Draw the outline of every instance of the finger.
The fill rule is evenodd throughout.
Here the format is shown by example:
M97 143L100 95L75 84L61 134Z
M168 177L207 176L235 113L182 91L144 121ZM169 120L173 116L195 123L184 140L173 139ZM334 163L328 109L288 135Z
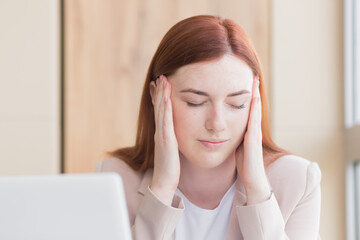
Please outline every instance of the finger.
M158 130L161 137L163 134L163 120L165 108L165 90L167 83L166 77L162 75L160 79L159 86L159 102L158 116L157 115L158 121Z
M248 125L252 125L254 116L255 104L256 100L257 102L256 95L257 97L256 90L256 79L254 76L252 87L252 97L250 107L250 111L249 116ZM248 127L249 129L249 126Z
M155 82L156 82L155 97L155 103L154 108L155 120L158 125L158 119L160 106L161 102L162 94L162 89L161 84L162 78L161 76L157 78Z
M155 83L156 79L155 81L151 81L149 85L150 90L150 94L153 107L154 105L155 107L155 97L156 85Z
M155 80L150 82L150 88L154 87L153 88L152 93L151 95L153 96L151 96L154 109L155 120L156 120L157 114L156 115L157 111L157 105L158 101L157 99L158 91L157 86L159 77L158 76Z
M172 106L171 95L171 91L172 87L169 81L167 84L165 88L164 101L164 107L163 126L163 134L165 142L172 141L176 140L175 136L173 118Z
M159 104L161 96L158 94L161 92L161 88L158 86L160 86L161 76L159 76L155 81L155 87L156 85L155 92L155 106L157 107Z
M261 134L261 105L259 89L258 79L259 78L255 77L253 83L253 93L251 105L249 118L248 125L248 130L252 132L254 132L258 134Z
M242 170L243 161L244 157L244 144L240 144L236 151L237 163L237 168L240 173Z
M259 119L261 124L261 106L262 108L261 102L260 87L260 82L259 77L256 77L255 80L256 85L255 89L256 88L255 92L257 99L258 103L258 107L257 112L259 115Z

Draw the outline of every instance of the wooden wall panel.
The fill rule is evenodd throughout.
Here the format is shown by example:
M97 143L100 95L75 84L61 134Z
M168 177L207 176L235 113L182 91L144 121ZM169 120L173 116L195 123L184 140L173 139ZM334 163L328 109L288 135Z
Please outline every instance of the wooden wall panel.
M269 56L270 52L269 43L269 0L197 0L179 0L175 1L161 0L150 0L146 1L136 0L65 0L65 142L65 172L71 173L78 172L93 172L96 162L103 160L106 156L105 152L120 147L132 145L135 139L136 124L142 87L150 60L163 36L170 27L181 19L198 14L219 14L224 17L232 18L245 28L256 47L264 65L265 75L269 77Z

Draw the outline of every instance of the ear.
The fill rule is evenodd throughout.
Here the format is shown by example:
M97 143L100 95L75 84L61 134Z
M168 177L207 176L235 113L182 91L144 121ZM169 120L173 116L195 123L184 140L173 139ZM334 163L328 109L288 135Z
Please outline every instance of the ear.
M153 107L155 103L155 94L156 86L154 81L151 81L149 85L150 96L151 96Z

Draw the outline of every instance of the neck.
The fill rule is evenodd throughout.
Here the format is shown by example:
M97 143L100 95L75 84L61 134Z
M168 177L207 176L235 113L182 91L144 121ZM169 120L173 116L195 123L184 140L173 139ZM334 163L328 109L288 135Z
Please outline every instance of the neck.
M213 209L217 207L225 194L235 181L237 175L236 171L235 152L234 152L220 165L214 168L205 168L196 165L187 160L182 154L180 154L181 168L180 175L180 179L178 187L185 196L194 204L202 208L209 209Z

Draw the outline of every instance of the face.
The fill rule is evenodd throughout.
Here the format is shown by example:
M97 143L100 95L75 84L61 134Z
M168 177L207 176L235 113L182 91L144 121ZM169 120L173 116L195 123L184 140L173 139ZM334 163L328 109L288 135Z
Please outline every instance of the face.
M249 66L237 57L230 55L226 55L220 59L213 61L196 63L187 65L180 68L172 75L167 78L172 85L172 91L171 96L173 112L174 127L180 153L180 160L189 162L203 168L213 168L218 166L232 157L235 150L242 142L247 125L252 94L253 73Z

